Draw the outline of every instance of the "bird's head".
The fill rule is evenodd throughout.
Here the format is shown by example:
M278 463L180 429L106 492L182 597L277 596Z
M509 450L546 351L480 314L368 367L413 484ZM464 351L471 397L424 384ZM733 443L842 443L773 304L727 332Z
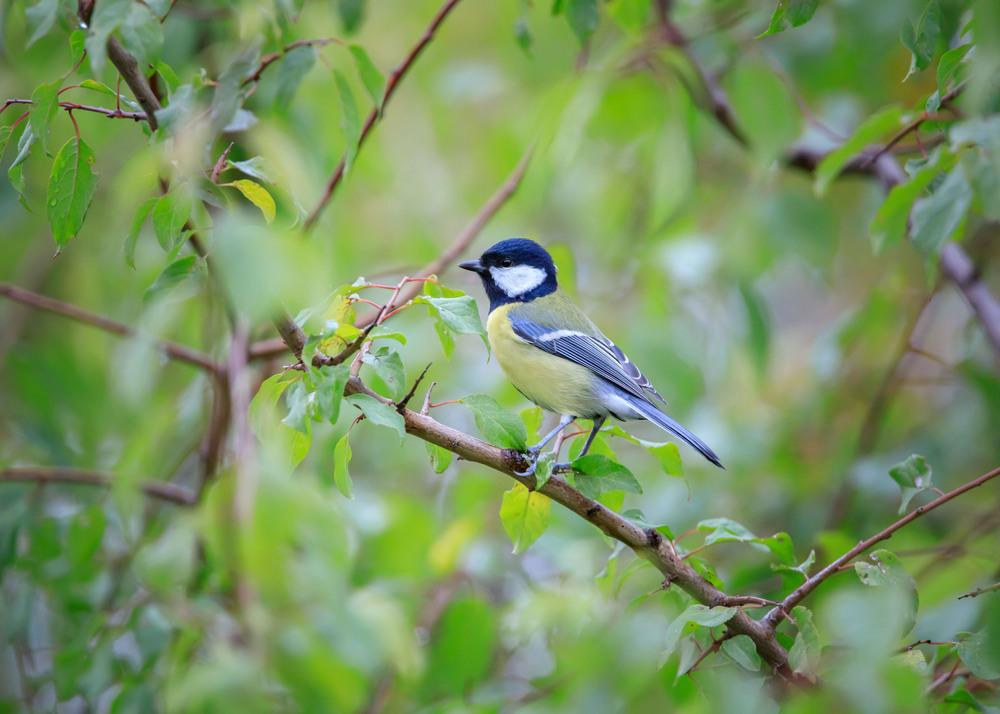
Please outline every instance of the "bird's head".
M536 242L528 239L507 239L496 244L483 253L479 259L462 262L458 267L475 272L480 276L490 302L490 310L510 302L526 302L551 293L557 289L556 268L549 253Z

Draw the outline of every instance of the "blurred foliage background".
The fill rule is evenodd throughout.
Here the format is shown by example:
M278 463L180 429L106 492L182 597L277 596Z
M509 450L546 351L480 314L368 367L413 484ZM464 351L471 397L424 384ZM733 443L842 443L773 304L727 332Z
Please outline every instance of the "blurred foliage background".
M9 299L0 312L0 706L5 711L866 711L997 711L1000 593L958 598L1000 580L995 481L899 529L883 556L826 580L777 636L814 687L781 687L754 655L726 648L699 661L725 626L669 631L692 601L646 563L561 507L529 549L514 555L497 510L510 480L492 470L455 459L437 475L423 443L357 417L348 403L336 419L304 423L309 439L278 423L296 404L256 405L250 417L260 441L248 462L240 460L238 433L211 444L224 394L212 374L162 354L155 339L189 345L225 366L233 341L227 311L243 316L252 342L274 339L273 313L318 307L306 330L320 332L331 293L359 278L392 285L439 257L534 144L523 180L462 256L514 235L534 238L553 250L564 287L659 387L673 414L719 452L725 472L682 450L684 479L664 475L656 458L618 438L606 441L643 487L617 504L669 529L688 552L702 545L706 519L726 518L762 537L787 532L794 557L783 563L734 527L697 557L728 594L780 600L814 571L901 517L900 486L909 483L917 506L996 467L1000 455L997 347L936 259L948 241L961 240L985 289L995 296L1000 152L997 92L1000 20L993 0L763 2L759 0L457 1L402 79L361 150L355 149L372 82L389 78L442 8L438 0L212 2L98 0L87 31L68 0L3 4L0 96L37 102L3 108L0 194L0 279L137 328L125 338ZM448 357L422 306L391 317L406 344L386 340L412 380L431 362L413 409L433 380L437 403L485 392L514 414L528 406L502 376L475 334L455 334ZM81 228L52 239L54 156L77 135L93 150L97 185ZM141 112L102 49L108 34L120 38L166 106L155 134L145 122L54 108L51 84L68 88L61 101ZM890 213L873 163L812 173L799 167L845 144L844 162L870 144L881 148L916 118L923 121L886 151L927 187ZM301 228L345 150L352 164L311 231ZM252 391L295 359L287 353L250 362ZM478 434L471 411L445 403L430 415L469 434ZM197 502L178 505L135 488L146 481L169 481ZM485 304L475 279L448 266L440 280ZM105 476L108 484L46 483L67 467ZM399 398L374 369L360 373L381 394ZM213 188L206 179L229 144L228 163ZM901 238L913 201L917 246ZM214 263L197 258L187 228L193 228ZM346 443L354 498L343 498L344 473ZM873 587L866 567L877 567L891 586ZM249 497L237 484L249 468L256 476ZM639 423L635 435L657 440L656 428ZM293 42L322 38L333 42L281 50ZM256 83L244 81L275 51Z

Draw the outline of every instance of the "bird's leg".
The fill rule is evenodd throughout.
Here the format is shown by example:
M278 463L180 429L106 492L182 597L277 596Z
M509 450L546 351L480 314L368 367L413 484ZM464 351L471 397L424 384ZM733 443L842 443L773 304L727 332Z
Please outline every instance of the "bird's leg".
M544 436L538 443L526 449L526 456L529 463L529 468L524 472L514 472L520 476L525 476L533 474L535 470L538 457L544 446L550 441L576 418L569 415L563 415L557 427Z
M577 458L582 457L586 455L594 440L597 434L602 427L606 420L606 417L599 417L594 419L592 429L583 448ZM553 464L553 474L562 471L572 471L571 462L563 462Z

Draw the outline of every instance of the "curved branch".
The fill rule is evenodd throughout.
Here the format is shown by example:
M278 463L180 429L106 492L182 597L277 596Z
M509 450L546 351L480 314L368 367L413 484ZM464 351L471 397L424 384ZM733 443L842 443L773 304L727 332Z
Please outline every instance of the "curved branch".
M404 60L395 68L387 79L385 93L381 104L372 108L363 126L358 143L357 150L364 144L374 125L384 113L384 108L400 81L426 46L432 40L437 29L460 0L447 0L435 16L423 34ZM305 221L303 229L307 231L314 225L321 211L329 201L344 175L346 158L346 151L327 183L323 194Z
M65 316L69 318L121 336L134 336L140 333L134 328L98 314L87 311L74 305L28 291L18 287L0 282L0 295L37 309ZM214 374L220 374L220 367L206 355L183 345L165 340L153 340L156 346L172 359L194 365Z
M888 539L897 531L914 520L960 495L983 484L1000 475L1000 467L991 471L943 495L927 504L916 509L875 535L861 542L813 576L791 593L782 601L781 606L768 613L763 622L772 627L776 626L785 615L825 580L855 557L869 549L877 543Z
M551 476L539 491L601 530L606 535L627 545L638 555L652 563L663 575L669 584L675 584L700 602L710 606L728 606L732 599L716 588L674 553L667 542L654 530L645 530L626 518L583 495L558 476ZM514 469L524 469L521 453L507 449L501 449L441 423L425 415L401 407L407 433L449 450L466 460L485 465L518 481L532 490L537 485L533 476L519 476ZM747 634L754 642L758 652L772 667L777 674L790 681L802 681L789 666L787 652L777 641L773 629L738 609L727 625L732 634ZM356 377L350 377L345 390L347 394L365 394L395 407L391 401L370 390Z
M39 484L56 483L79 484L105 487L111 487L115 476L106 473L65 467L11 467L0 470L0 482L41 483ZM191 506L197 504L197 496L186 489L164 481L145 481L138 485L148 496L182 506Z

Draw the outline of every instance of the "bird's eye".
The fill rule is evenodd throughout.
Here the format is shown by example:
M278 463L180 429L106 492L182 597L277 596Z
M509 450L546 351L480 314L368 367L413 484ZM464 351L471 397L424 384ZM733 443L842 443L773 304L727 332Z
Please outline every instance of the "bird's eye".
M500 263L501 267L507 268L512 266L513 262L512 259L508 258L503 258Z

